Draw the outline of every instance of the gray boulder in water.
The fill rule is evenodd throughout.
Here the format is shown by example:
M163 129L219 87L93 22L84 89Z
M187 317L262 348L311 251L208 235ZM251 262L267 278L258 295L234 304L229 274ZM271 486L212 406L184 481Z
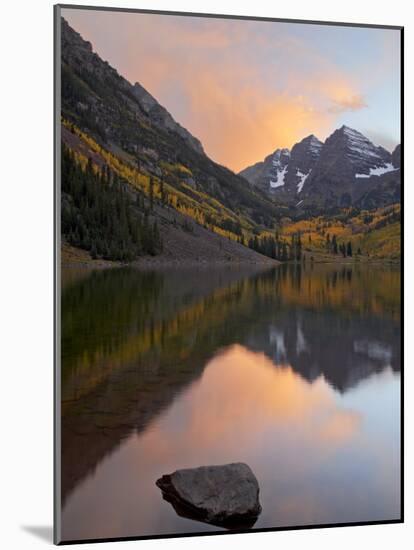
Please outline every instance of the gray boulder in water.
M196 468L178 470L171 474L164 475L155 482L162 491L164 499L171 503L177 513L181 516L232 529L252 528L262 510L259 500L259 486L256 478L249 466L243 463L232 463L227 465L204 466Z

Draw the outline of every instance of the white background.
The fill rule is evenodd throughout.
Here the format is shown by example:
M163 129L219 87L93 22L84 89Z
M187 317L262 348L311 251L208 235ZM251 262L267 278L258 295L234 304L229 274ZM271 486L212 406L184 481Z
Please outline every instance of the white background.
M52 343L53 325L52 262L53 242L52 231L53 189L52 170L53 86L52 0L9 0L1 6L0 42L0 115L1 162L0 167L0 254L2 264L0 274L0 367L1 371L0 530L0 546L8 550L24 550L52 544L43 537L50 531L52 523L52 412ZM265 549L290 547L323 550L371 547L382 549L413 547L409 540L414 534L412 494L414 466L412 436L414 432L412 396L412 347L408 317L406 325L406 455L406 524L213 537L115 543L111 547L128 548L138 545L142 550L167 548L171 550L188 549L194 545L205 549L230 550L254 546ZM291 0L287 2L210 0L136 1L90 1L89 5L115 5L125 7L241 14L262 16L403 25L406 31L406 98L414 98L412 75L413 22L410 13L411 2L406 0L364 1ZM413 264L414 186L412 166L412 111L410 102L406 102L406 176L405 180L406 240L406 313L413 310Z

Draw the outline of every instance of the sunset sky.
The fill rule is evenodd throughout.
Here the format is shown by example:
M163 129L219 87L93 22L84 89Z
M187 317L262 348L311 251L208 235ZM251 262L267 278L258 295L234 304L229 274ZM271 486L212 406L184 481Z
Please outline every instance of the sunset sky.
M289 147L312 132L323 141L336 127L346 124L362 132L376 143L392 150L400 140L400 36L398 30L296 24L280 22L262 22L71 9L62 9L62 14L72 27L93 44L94 50L132 83L139 82L167 109L178 122L200 139L206 152L212 159L237 171L262 159L278 147Z

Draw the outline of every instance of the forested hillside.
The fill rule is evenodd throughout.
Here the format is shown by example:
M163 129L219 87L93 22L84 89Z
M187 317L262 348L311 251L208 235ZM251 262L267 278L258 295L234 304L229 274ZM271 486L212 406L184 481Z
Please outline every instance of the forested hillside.
M313 254L315 259L319 259L323 256L326 261L343 257L350 259L399 260L401 253L401 208L399 203L373 210L360 210L356 208L342 209L326 215L296 221L285 219L281 228L281 233L286 239L300 233L304 253L309 259Z

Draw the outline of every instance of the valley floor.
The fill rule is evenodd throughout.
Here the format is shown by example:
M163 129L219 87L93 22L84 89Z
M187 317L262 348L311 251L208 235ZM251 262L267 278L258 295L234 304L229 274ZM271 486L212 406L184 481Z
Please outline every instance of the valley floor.
M340 254L335 255L316 251L314 252L303 252L303 261L306 263L323 263L346 264L393 264L400 265L400 259L392 258L369 257L365 255L348 257L349 256L344 257Z

